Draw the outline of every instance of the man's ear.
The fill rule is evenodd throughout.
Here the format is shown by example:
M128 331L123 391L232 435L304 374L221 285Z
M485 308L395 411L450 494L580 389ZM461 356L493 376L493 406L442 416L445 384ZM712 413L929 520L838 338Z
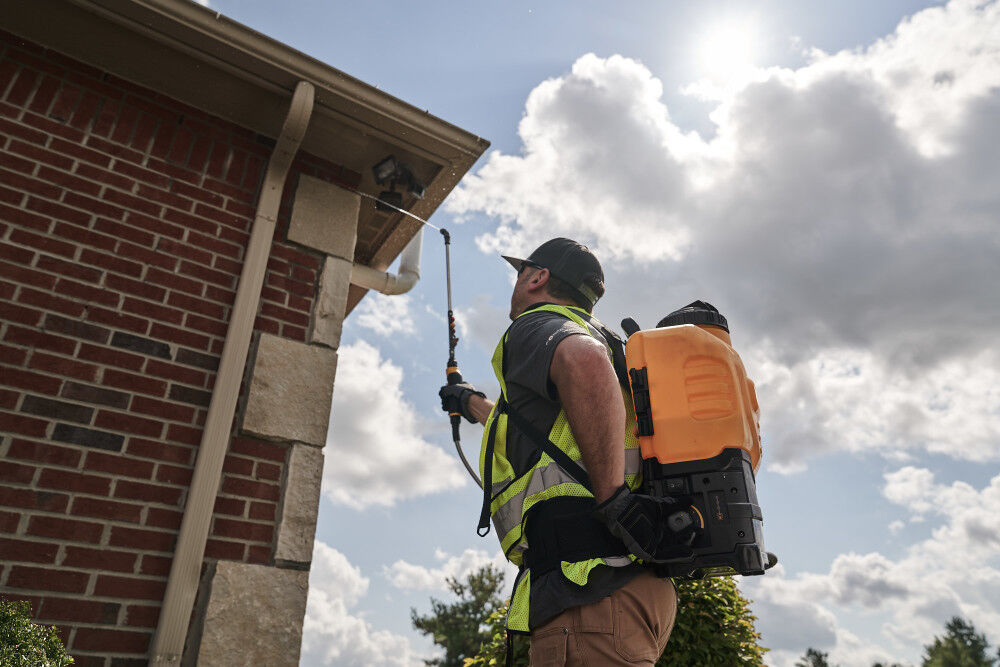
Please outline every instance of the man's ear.
M535 273L530 282L533 288L539 288L546 285L551 274L547 268L541 268Z

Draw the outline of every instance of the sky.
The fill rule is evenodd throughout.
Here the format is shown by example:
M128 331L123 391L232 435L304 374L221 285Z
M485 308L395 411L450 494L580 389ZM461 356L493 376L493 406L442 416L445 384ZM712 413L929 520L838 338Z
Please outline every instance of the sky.
M647 329L666 313L699 297L716 305L729 319L733 340L758 388L764 453L757 486L765 517L765 541L781 562L764 576L741 578L772 666L790 667L810 646L830 654L831 664L869 667L876 661L920 664L921 649L957 614L1000 644L1000 351L1000 226L1000 5L997 1L687 2L574 2L458 2L209 0L211 8L493 142L491 148L430 220L452 231L459 360L464 376L492 396L497 394L488 358L505 327L513 272L498 255L526 253L551 236L570 236L593 247L605 267L608 292L594 313L610 326L631 315ZM418 665L436 649L410 626L411 608L426 614L432 597L449 600L443 581L490 562L502 565L495 537L475 535L481 497L456 457L437 397L447 355L443 251L438 234L425 238L421 283L405 297L368 296L346 322L335 388L301 665ZM477 454L482 429L463 423L463 441L471 459Z

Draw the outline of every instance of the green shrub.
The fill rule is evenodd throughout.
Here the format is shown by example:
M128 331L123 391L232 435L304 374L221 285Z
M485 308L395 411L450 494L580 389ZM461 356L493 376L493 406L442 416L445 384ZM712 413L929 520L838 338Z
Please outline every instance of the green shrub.
M28 602L0 600L0 665L7 667L64 667L73 663L74 659L66 653L54 627L38 625L31 622L32 611Z

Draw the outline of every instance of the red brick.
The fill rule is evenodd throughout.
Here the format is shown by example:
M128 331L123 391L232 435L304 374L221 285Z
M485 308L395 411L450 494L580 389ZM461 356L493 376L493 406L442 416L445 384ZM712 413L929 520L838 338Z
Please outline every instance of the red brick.
M311 300L292 295L288 295L288 307L290 308L308 313L311 311L312 304Z
M202 436L203 429L184 426L177 424L169 424L166 437L167 440L196 446L200 444Z
M121 475L143 479L150 479L153 474L154 465L147 461L138 460L133 457L110 454L94 451L89 451L84 467L88 470L105 472L117 475Z
M166 532L146 530L112 525L109 543L113 546L160 552L173 553L175 540L175 534Z
M280 244L274 244L272 248L271 254L291 262L298 264L314 271L319 269L320 262L318 258L308 254Z
M249 545L248 551L247 562L255 564L269 563L271 547L269 546Z
M91 134L86 141L87 145L114 157L133 162L138 162L142 160L142 154L119 144L107 141Z
M163 217L169 222L177 224L199 233L211 237L215 237L219 230L219 225L211 221L198 216L171 208L165 210Z
M290 265L286 262L272 255L267 262L267 270L281 276L287 276L290 271Z
M117 252L141 263L151 265L147 273L147 280L149 277L148 272L157 272L161 274L165 273L160 269L166 269L168 272L173 270L177 263L177 259L168 255L163 254L150 249L124 241L120 241L117 248ZM170 273L166 273L166 275L175 275ZM167 287L172 287L168 283Z
M160 120L155 115L145 114L140 114L136 126L135 132L130 142L132 146L141 151L146 152L155 132L160 124Z
M83 359L130 370L139 371L146 361L145 357L113 349L83 343L77 355L78 358ZM107 369L104 374L107 375Z
M20 521L20 514L10 512L0 511L0 532L11 533L16 532Z
M224 181L206 177L203 182L203 186L219 193L229 198L251 203L254 198L253 194L247 192L239 188Z
M0 389L0 409L11 410L15 407L18 401L20 394L19 392L4 389Z
M47 135L43 132L37 130L26 126L20 123L4 118L0 118L0 132L8 136L15 136L28 142L37 144L43 147L47 139ZM219 204L221 206L221 197Z
M97 366L39 352L35 352L32 356L28 366L34 369L62 376L67 376L90 382L94 381L97 371Z
M21 303L38 307L43 309L62 313L74 318L79 318L87 309L85 305L73 300L64 298L30 288L22 287L19 298Z
M52 199L58 199L62 192L62 189L50 183L13 171L0 168L0 181L10 188L14 188L25 193L29 193ZM43 167L52 171L51 168Z
M110 255L85 248L80 253L80 261L89 264L137 278L142 275L142 264L124 259L115 255ZM117 240L113 239L112 249L117 244ZM100 237L109 239L112 237Z
M235 300L235 291L231 290L225 290L212 285L206 285L205 297L210 300L219 302L228 306L232 306Z
M274 521L276 514L276 504L256 501L250 503L249 516L252 519L268 521Z
M254 218L256 212L254 207L242 202L230 199L225 206L226 210L238 216L250 219ZM256 190L259 186L259 183L255 180L250 189Z
M32 144L25 143L19 140L12 139L8 146L8 150L31 160L51 165L69 171L73 164L73 160L55 152L40 147Z
M180 528L183 517L183 512L159 508L149 507L145 523L148 526L168 529L176 531Z
M25 245L33 247L43 251L68 257L74 257L76 250L76 246L56 239L40 235L20 229L14 229L9 236L10 241L21 245Z
M273 485L225 475L222 485L223 493L265 500L277 501L280 497L280 487Z
M156 480L164 483L181 485L186 487L190 486L193 472L191 468L172 466L161 464L158 469L156 475Z
M242 499L223 497L217 497L214 506L214 513L235 516L243 516L246 508L246 501Z
M89 573L73 572L62 570L31 567L15 565L11 570L6 583L6 587L33 590L43 590L73 593L84 593L90 576Z
M186 317L185 326L220 338L225 338L228 332L228 328L227 324L192 313L188 313Z
M175 179L183 180L196 185L200 183L201 179L200 173L195 173L189 170L166 162L162 160L151 157L147 163L150 168L167 175Z
M64 354L72 355L76 348L77 342L71 339L13 325L8 327L4 340L17 345L45 349Z
M103 167L107 167L111 161L110 157L104 153L87 148L79 143L75 143L56 138L55 137L50 145L55 149L66 155L70 155L78 159Z
M28 209L52 218L80 226L85 227L88 225L93 215L86 211L82 211L52 202L31 197L28 202Z
M0 538L0 560L7 562L14 561L53 564L60 548L58 544L46 543L14 539Z
M125 190L130 190L134 184L134 180L130 178L116 174L107 170L88 164L82 163L78 163L75 173L89 180L108 185ZM120 162L116 164L124 164Z
M173 290L178 290L199 296L203 293L203 285L200 281L182 277L174 273L167 272L154 267L150 267L147 272L146 280L170 288Z
M5 321L12 322L16 322L34 327L41 321L42 312L38 310L27 308L13 304L3 304L3 316Z
M101 596L129 598L133 599L162 600L166 587L166 582L161 580L119 576L113 575L98 575L95 585L94 595Z
M278 336L281 332L281 325L277 322L261 316L255 318L253 329Z
M114 497L119 498L142 500L170 505L178 505L183 489L159 485L119 480L115 488Z
M103 529L103 524L67 519L56 517L36 515L30 518L27 530L27 535L52 538L67 541L78 541L96 543L100 540Z
M51 105L58 91L59 85L59 81L53 77L47 76L43 76L42 82L36 90L29 107L31 110L41 114L45 114Z
M182 239L186 231L183 227L178 226L165 222L161 219L155 218L134 212L129 212L126 219L127 224L137 228L141 228L160 236L168 236L175 239Z
M224 460L223 471L234 474L249 476L252 474L254 462L252 460L239 457L228 454Z
M125 624L129 626L156 628L160 613L160 607L150 606L129 605L126 609L126 617Z
M5 243L0 243L0 259L6 259L20 264L27 265L31 263L34 258L36 253L34 251ZM53 279L51 284L55 284Z
M139 568L139 573L148 575L168 577L172 563L172 557L157 556L143 553Z
M98 548L94 549L67 545L65 558L62 562L62 566L89 569L107 570L121 572L133 572L137 555L132 553Z
M182 243L168 239L160 238L156 245L156 249L162 252L198 262L206 265L210 265L213 257L211 253L188 244Z
M105 279L105 284L111 289L161 303L167 294L164 288L148 284L147 282L109 273ZM125 309L138 315L149 316L147 312L142 312L142 306L136 306L136 301L127 299L125 303L132 303L134 307Z
M114 328L127 330L139 334L145 334L149 328L149 324L148 320L134 316L120 313L97 306L91 304L86 311L86 319L90 321L101 323Z
M110 251L114 249L118 242L116 238L93 232L88 229L65 223L59 222L53 233L59 237L72 240L83 245ZM84 248L81 253L80 262L94 265L100 267L114 270L112 265L93 260L95 256L89 248Z
M151 378L144 374L138 375L112 369L105 369L103 376L102 385L130 391L138 392L161 397L165 395L168 387L167 382Z
M269 303L261 303L261 314L296 326L303 327L308 326L309 322L309 316L302 313Z
M100 280L101 272L97 270L82 266L78 263L74 262L69 262L50 256L42 255L37 262L36 267L41 270L56 273L75 278L92 283L96 283Z
M281 336L284 338L301 342L305 342L306 334L306 329L302 327L299 327L288 324L283 324L281 330Z
M20 208L16 208L5 204L0 204L0 219L17 225L34 229L41 231L48 231L51 224L49 219L40 215L36 215ZM3 161L3 153L0 151L0 161Z
M27 466L5 461L0 461L0 481L11 483L25 484L29 484L34 476L35 468L32 466Z
M48 488L64 491L106 496L110 493L111 482L110 478L57 469L43 469L37 485L41 488Z
M224 198L218 194L199 187L194 187L181 181L173 181L170 186L171 191L189 198L198 200L214 206L223 206ZM196 154L191 157L196 158ZM199 147L196 146L196 152Z
M72 175L65 172L42 166L39 170L38 174L39 178L75 191L95 195L99 193L101 186L89 180Z
M7 456L11 458L65 466L74 468L79 462L81 454L78 450L49 444L19 439L15 439L11 443Z
M111 169L138 181L162 188L169 187L171 180L169 177L155 171L141 167L132 163L118 160Z
M150 336L157 339L177 343L189 347L204 350L208 350L210 340L208 336L159 323L154 322L150 330Z
M159 437L163 429L163 425L161 422L132 415L101 410L98 413L94 423L95 427L126 432L132 434L150 437Z
M189 231L188 242L202 248L209 250L214 253L237 259L240 257L243 249L243 245L238 245L221 240L213 235L207 235Z
M68 495L46 492L38 492L27 489L19 489L8 487L0 487L0 505L10 507L18 507L28 509L36 509L55 512L64 512L68 504Z
M139 197L116 190L109 189L104 192L104 199L111 203L156 217L160 216L163 210L162 206Z
M0 275L10 279L17 283L23 283L47 289L51 289L56 283L56 278L47 274L15 264L10 264L6 262L0 262Z
M99 303L112 308L118 307L121 298L119 294L107 289L92 286L61 278L55 287L55 291L66 296L86 301L90 303Z
M285 446L267 442L240 437L235 437L232 441L230 449L231 452L256 458L260 458L284 463L287 449Z
M3 368L3 384L10 387L14 387L48 395L57 395L61 384L62 380L58 378L54 378L23 370L12 368Z
M22 106L26 103L29 96L35 85L35 83L40 75L36 72L22 67L19 71L16 79L7 96L9 102L17 106Z
M45 437L48 425L47 421L27 417L20 414L5 412L0 412L0 430L32 437ZM14 372L5 369L5 374Z
M83 497L76 497L71 506L69 514L101 519L139 523L142 506Z
M224 518L216 517L214 521L213 535L223 537L260 542L271 542L273 535L274 529L272 524L260 524Z
M150 359L145 370L146 374L173 380L198 387L204 386L205 382L205 373L201 371L153 359Z
M242 543L232 542L209 538L206 543L205 557L210 558L243 561L246 546Z
M131 411L158 417L168 420L185 422L187 423L191 422L194 416L194 409L188 406L151 399L140 396L135 396L132 401L130 408Z
M145 654L148 650L151 633L99 629L84 627L78 627L71 647L71 653L77 650L92 651L107 651L109 647L114 647L115 653L134 654Z
M101 102L101 98L89 91L85 91L80 104L74 112L70 120L70 124L77 129L84 130L88 128L95 117Z
M190 464L192 460L193 448L185 447L146 440L139 438L130 438L126 451L131 455L184 464Z
M38 617L40 621L65 621L96 624L116 624L119 610L121 605L117 603L78 599L52 598L44 598Z

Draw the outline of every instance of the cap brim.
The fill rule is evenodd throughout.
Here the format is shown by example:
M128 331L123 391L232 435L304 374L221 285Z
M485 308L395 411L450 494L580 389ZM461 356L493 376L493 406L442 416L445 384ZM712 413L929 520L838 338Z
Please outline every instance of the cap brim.
M508 256L501 255L501 257L514 267L516 271L520 272L521 269L525 260Z

